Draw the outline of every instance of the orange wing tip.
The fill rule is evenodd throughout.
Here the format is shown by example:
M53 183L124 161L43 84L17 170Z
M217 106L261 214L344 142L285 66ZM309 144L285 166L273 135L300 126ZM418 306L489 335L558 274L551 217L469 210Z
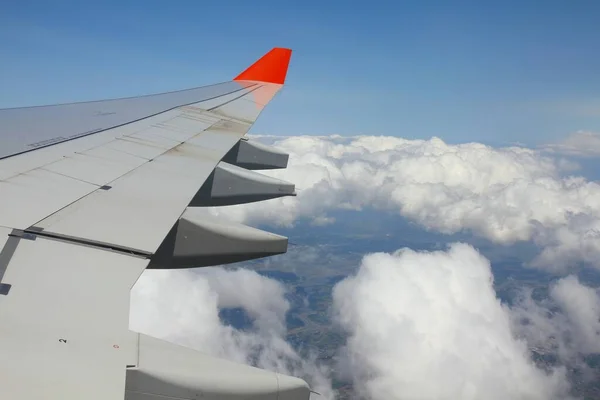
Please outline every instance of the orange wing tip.
M283 48L273 48L257 61L235 78L234 81L245 80L279 84L284 84L292 51L291 49Z

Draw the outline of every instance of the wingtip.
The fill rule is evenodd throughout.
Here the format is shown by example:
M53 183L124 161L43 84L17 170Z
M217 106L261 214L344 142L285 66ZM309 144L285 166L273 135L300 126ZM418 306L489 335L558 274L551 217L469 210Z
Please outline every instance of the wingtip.
M279 84L284 84L286 78L288 67L292 52L292 50L288 48L280 48L276 47L271 50L235 78L232 80L237 81L255 81Z

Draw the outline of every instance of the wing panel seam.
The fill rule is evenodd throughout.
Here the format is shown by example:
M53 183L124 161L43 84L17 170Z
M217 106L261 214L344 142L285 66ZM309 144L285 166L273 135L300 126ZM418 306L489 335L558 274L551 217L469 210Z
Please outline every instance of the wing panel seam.
M181 146L184 142L182 143L174 143L172 147L166 149L161 153L151 159L149 159L139 156L141 158L147 160L147 161L131 169L126 172L101 186L97 186L97 188L67 204L36 222L34 225L41 222L57 213L95 193L97 191L102 189L102 187L108 186L113 187L110 184L133 172L137 170L148 163L170 151L174 148ZM220 121L217 121L205 129L199 132L192 137L193 138L201 134ZM133 155L132 154L122 151L123 153ZM115 141L121 138L115 138L114 142Z
M239 99L240 99L253 92L259 89L265 85L261 85L257 87L252 89L241 95L225 102L217 106L207 109L207 111L212 111ZM248 86L251 87L253 86Z
M37 237L50 240L54 240L82 246L89 247L123 254L134 257L147 259L151 257L152 253L145 251L103 242L91 240L83 238L59 234L50 232L46 232L41 228L33 226L25 230L13 230L12 235L19 239L25 238L35 240Z
M244 90L251 86L243 87L237 90L199 101L195 101L178 105L161 111L156 113L147 115L143 117L120 124L106 128L73 136L62 140L37 147L11 154L6 156L0 157L0 161L6 159L37 150L85 137L98 133L117 128L149 118L153 117L160 114L193 104L206 101L211 100ZM259 84L254 84L255 86Z

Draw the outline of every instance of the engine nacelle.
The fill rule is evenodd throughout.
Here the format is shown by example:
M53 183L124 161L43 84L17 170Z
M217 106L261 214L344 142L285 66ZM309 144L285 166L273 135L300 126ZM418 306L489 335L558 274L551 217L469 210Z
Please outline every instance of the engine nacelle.
M300 379L240 364L210 356L194 350L173 344L138 333L138 364L127 369L125 399L130 400L181 399L231 400L309 400L310 390L306 382Z

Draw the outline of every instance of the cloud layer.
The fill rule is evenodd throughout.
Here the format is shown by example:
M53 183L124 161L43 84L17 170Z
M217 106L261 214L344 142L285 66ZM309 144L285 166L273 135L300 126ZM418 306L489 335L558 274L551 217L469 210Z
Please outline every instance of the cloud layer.
M577 362L582 355L600 352L600 298L596 289L584 286L572 275L552 284L547 300L534 300L531 292L525 291L511 308L500 304L494 291L489 262L468 245L455 244L447 251L420 253L405 249L392 254L375 253L365 257L356 275L345 279L335 287L333 311L339 325L349 336L338 366L355 385L356 391L370 399L478 399L569 399L565 368L537 368L527 347L557 354L562 365ZM431 230L450 234L466 229L499 244L533 240L541 249L533 265L562 272L581 261L600 268L600 184L566 175L573 165L539 151L516 147L498 149L475 143L451 146L436 138L427 141L385 137L331 137L264 138L291 154L289 169L265 173L297 184L299 196L248 205L207 209L214 214L249 223L271 223L290 225L300 218L309 218L315 224L331 224L330 210L372 208L397 213ZM209 268L196 271L146 271L132 292L132 329L181 343L218 356L306 378L326 399L334 397L327 370L312 359L299 354L286 342L285 316L289 307L282 284L249 271ZM252 328L242 331L220 323L219 309L242 307L252 321Z
M585 157L596 157L600 156L600 134L595 132L585 131L578 131L571 134L559 143L549 144L542 146L542 149L549 152Z
M585 367L580 356L600 352L600 298L598 290L582 285L574 275L561 279L550 286L548 298L536 301L526 289L511 307L501 304L493 288L493 276L488 260L467 244L452 244L447 251L421 252L403 249L391 254L379 253L365 255L356 273L337 284L333 290L332 317L348 337L340 352L336 369L343 379L352 382L355 390L367 399L474 399L484 397L494 399L569 399L570 389L564 366ZM325 399L334 399L329 370L309 356L298 354L286 341L285 316L289 309L283 284L250 271L238 269L205 268L192 271L146 271L132 290L131 328L224 358L306 378ZM250 329L240 330L221 324L218 311L224 308L243 308L252 321ZM532 347L536 353L559 356L556 366L537 367L530 356ZM306 262L305 252L295 254L293 264ZM323 262L310 256L312 262Z
M450 145L437 138L429 140L407 140L395 137L375 137L369 136L349 138L304 136L272 140L274 145L290 153L290 166L286 169L266 173L295 183L299 193L297 197L273 200L269 202L212 209L212 213L250 223L274 223L289 225L299 218L310 218L316 225L333 222L326 212L333 209L361 209L369 207L398 213L430 229L445 233L467 230L500 244L532 240L542 248L541 255L533 262L536 266L563 270L581 261L600 267L600 185L580 177L564 176L565 171L572 167L568 162L547 156L538 151L519 147L495 148L476 143Z
M531 346L543 354L550 353L557 356L562 363L571 365L580 364L581 357L590 354L600 354L600 292L596 289L581 284L576 276L571 275L557 281L551 285L548 297L541 300L534 301L531 290L524 289L521 294L517 297L515 306L511 309L515 330L520 337L524 337Z
M352 378L356 389L369 399L531 399L568 399L568 385L563 368L547 373L537 368L531 360L525 342L516 339L511 329L510 311L502 305L496 297L492 284L493 279L489 262L470 246L456 243L446 252L419 253L405 248L393 254L378 253L365 256L357 274L339 283L334 290L334 308L338 321L349 336L342 358L349 367L347 371Z
M286 341L285 315L289 308L289 302L284 298L285 288L281 283L247 270L226 270L218 268L206 268L197 270L146 270L132 290L131 300L130 329L196 349L206 353L238 362L304 378L327 399L334 397L326 368L317 364L310 356L301 356ZM252 327L248 330L238 330L221 322L218 311L223 308L242 308L252 320Z

